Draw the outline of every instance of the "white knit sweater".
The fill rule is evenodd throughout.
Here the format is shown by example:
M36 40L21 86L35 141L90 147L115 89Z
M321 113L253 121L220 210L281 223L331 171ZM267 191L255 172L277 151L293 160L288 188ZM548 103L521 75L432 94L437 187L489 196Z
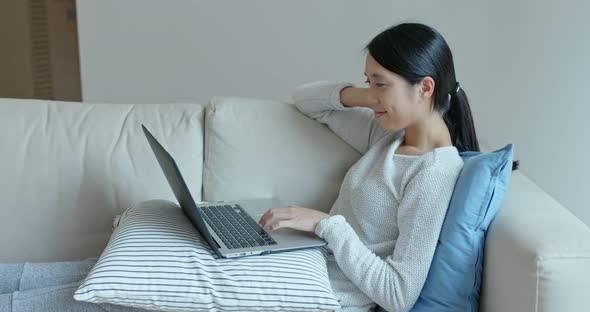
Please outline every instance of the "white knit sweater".
M363 155L349 170L345 176L338 196L330 212L330 217L321 221L316 228L316 234L327 241L329 252L328 271L332 287L344 311L368 311L377 304L389 311L407 311L415 304L426 279L449 202L457 179L464 163L454 146L441 147L420 156L414 156L395 154L395 150L403 142L404 131L392 132L380 128L372 110L365 107L344 107L340 101L340 89L353 84L324 81L317 81L304 84L296 88L292 95L296 106L301 112L327 126L337 135Z

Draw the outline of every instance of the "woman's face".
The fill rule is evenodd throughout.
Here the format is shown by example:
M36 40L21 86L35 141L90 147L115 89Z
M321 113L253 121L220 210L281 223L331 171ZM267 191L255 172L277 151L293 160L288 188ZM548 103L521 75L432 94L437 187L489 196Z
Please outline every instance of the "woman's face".
M368 53L366 58L365 71L365 75L369 84L369 96L373 97L375 103L372 107L375 112L375 117L379 122L381 128L393 131L404 129L419 119L426 113L425 109L426 105L420 105L420 83L413 86L399 75L384 68ZM381 115L380 112L386 112Z

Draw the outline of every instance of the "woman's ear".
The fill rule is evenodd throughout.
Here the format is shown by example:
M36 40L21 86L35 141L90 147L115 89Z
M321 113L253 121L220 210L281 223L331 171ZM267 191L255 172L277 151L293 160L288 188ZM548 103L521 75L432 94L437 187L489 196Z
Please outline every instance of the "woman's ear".
M425 76L420 82L420 96L424 98L430 98L433 96L435 88L435 83L434 79L428 76Z

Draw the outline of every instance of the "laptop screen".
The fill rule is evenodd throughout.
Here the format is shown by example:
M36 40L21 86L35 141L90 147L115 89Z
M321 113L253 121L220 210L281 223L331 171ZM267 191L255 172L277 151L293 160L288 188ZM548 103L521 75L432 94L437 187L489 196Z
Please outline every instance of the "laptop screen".
M213 239L204 221L200 211L197 207L184 180L176 163L173 158L160 144L147 129L143 124L142 128L147 139L173 192L185 214L186 214L205 240L206 240L213 249L217 250L219 247Z

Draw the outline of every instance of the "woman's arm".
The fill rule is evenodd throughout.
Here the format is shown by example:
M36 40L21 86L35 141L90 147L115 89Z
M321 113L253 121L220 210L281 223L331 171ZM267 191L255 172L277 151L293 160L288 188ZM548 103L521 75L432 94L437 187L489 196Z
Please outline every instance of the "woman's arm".
M368 108L369 102L364 99L367 91L360 88L355 88L351 83L341 83L326 81L316 81L303 84L297 87L292 94L296 108L309 117L321 123L326 125L337 135L343 140L354 148L363 155L378 139L391 132L389 132L381 128L375 119L373 110Z
M361 88L349 86L343 88L340 92L340 99L341 103L345 106L350 107L358 106L371 108L377 103L376 99L369 96L368 92L368 88Z

